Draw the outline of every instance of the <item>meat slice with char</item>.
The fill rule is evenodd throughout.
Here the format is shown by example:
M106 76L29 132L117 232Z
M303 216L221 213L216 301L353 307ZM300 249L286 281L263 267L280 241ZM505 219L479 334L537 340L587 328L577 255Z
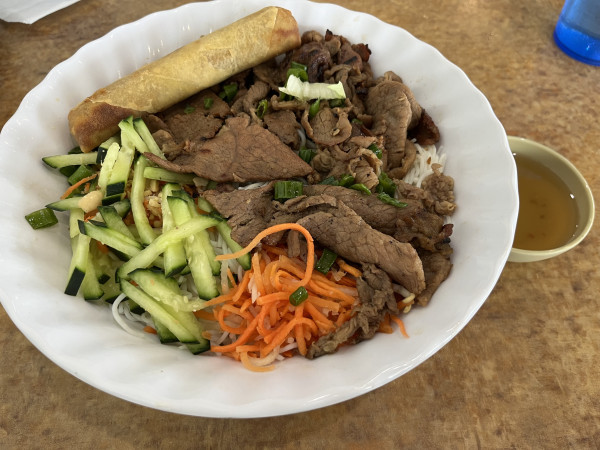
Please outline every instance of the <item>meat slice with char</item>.
M202 141L191 141L186 143L185 151L176 156L172 161L168 161L149 153L145 154L149 159L161 167L180 173L194 173L199 176L219 182L238 182L267 181L275 179L283 179L307 176L313 169L297 155L275 135L257 124L251 124L248 117L234 117L226 120L225 125L213 139Z
M344 259L358 263L370 263L374 264L389 274L391 278L413 293L420 293L425 287L425 282L422 264L417 252L410 244L397 241L393 237L380 232L374 229L352 210L341 202L337 202L337 206L308 214L298 220L298 224L306 228L316 241L335 252Z
M336 352L342 344L354 344L373 337L388 312L395 314L398 310L393 291L391 282L387 274L372 264L362 264L362 276L357 279L357 287L359 295L359 305L354 308L352 318L347 321L334 331L320 338L308 347L307 358L311 359Z
M383 135L386 153L386 171L401 166L404 155L404 150L408 127L411 121L412 113L410 103L404 91L403 84L397 81L385 80L370 88L365 103L367 113L373 115L373 126L371 131L376 135Z

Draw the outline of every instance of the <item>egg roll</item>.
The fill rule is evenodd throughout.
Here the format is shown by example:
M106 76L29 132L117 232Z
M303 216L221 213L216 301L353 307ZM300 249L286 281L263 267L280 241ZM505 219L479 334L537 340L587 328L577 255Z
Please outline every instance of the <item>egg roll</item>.
M84 152L88 152L117 132L119 121L130 116L142 117L146 114L159 112L205 89L217 84L238 73L300 46L301 40L297 23L290 11L277 7L266 7L227 26L203 36L197 40L188 44L97 91L70 111L68 117L70 132Z

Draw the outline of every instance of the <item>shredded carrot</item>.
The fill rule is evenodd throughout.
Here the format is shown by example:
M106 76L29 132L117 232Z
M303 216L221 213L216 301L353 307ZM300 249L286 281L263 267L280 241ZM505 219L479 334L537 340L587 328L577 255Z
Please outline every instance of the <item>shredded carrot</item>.
M109 247L99 241L96 241L96 245L97 247L100 251L101 252L106 254L109 253Z
M405 328L404 322L400 318L396 316L390 315L391 320L393 320L398 326L402 335L407 338L409 338L409 336Z
M266 237L281 231L290 230L295 230L301 232L307 241L307 254L306 269L304 277L299 284L304 287L310 279L313 271L314 263L314 242L312 237L306 228L296 223L284 223L269 227L261 232L244 248L237 252L226 255L217 255L216 260L224 260L238 258L248 253L253 249Z
M145 331L147 333L153 334L157 334L157 332L152 326L148 325L144 327L143 331Z
M358 269L348 264L340 258L339 257L336 261L339 267L346 272L349 273L355 277L359 278L362 274L362 272Z
M96 173L92 175L84 178L72 185L66 190L60 198L62 199L66 199L70 194L80 186L93 179L97 176L97 173Z

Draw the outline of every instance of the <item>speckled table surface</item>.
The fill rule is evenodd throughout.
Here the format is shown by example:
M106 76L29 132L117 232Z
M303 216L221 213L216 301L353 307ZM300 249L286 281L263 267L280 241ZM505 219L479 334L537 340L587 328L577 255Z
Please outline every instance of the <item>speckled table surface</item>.
M0 448L338 448L600 448L600 277L598 272L600 235L596 227L579 247L555 259L529 264L508 263L490 297L466 328L437 354L406 375L370 393L338 405L291 416L248 420L204 419L164 413L120 400L89 386L54 365L25 339L0 307ZM587 66L564 55L552 42L552 31L562 5L562 0L388 0L339 0L332 3L368 13L403 28L433 46L464 70L477 87L486 95L508 134L534 139L561 152L581 170L594 192L599 192L600 117L600 67ZM0 127L16 110L24 95L42 80L52 67L72 55L80 46L146 14L187 3L179 0L84 0L29 25L0 22Z

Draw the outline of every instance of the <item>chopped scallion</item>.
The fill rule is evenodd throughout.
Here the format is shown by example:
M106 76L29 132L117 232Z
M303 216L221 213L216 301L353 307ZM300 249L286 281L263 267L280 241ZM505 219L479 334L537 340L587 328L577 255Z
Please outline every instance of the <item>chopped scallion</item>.
M32 212L26 215L25 218L30 225L34 229L39 229L49 227L59 222L53 210L47 208L43 208Z
M305 287L303 286L299 286L289 297L289 301L292 305L297 306L298 306L304 301L308 298L308 293Z
M316 154L316 151L306 148L301 148L299 151L299 155L301 159L303 159L306 163L310 163Z
M308 81L308 76L306 70L299 68L295 68L291 67L287 72L287 77L293 75L300 79L302 81Z
M293 61L292 61L290 65L290 68L294 69L298 69L302 70L307 71L307 66L303 64Z
M184 113L186 114L190 114L194 112L196 108L194 106L188 105L184 108Z
M329 176L322 180L319 184L326 185L331 185L335 186L339 185L339 182L333 176Z
M317 99L310 105L309 110L309 118L311 118L311 119L318 113L320 106L320 99Z
M315 269L324 274L327 274L330 269L336 260L337 258L337 254L326 248L325 248L321 256L315 265Z
M256 110L256 115L261 119L263 118L266 113L268 109L268 99L264 99L259 102L257 107Z
M332 108L344 106L346 100L337 98L335 99L333 99L329 100L329 106Z
M301 182L297 181L279 181L274 184L274 196L273 196L275 200L285 200L297 197L303 194L303 186Z
M204 108L208 110L209 109L213 106L214 101L213 98L209 97L205 97L203 101L204 105Z
M235 97L238 91L238 87L236 83L228 83L230 84L226 84L223 86L223 90L219 95L219 97L228 102L228 103L232 101Z
M370 195L371 194L371 190L365 185L361 183L357 183L350 186L350 189L353 189L361 192L365 194Z
M383 202L399 208L403 208L407 206L408 204L404 202L402 202L390 196L387 193L383 192L379 194L378 193L378 198Z
M377 186L376 191L379 193L385 193L389 196L393 198L395 195L396 190L396 186L392 179L383 171L379 176L379 183Z
M370 150L380 159L382 159L383 153L382 151L377 145L373 143L367 148Z
M354 184L355 179L353 175L347 174L345 174L340 177L339 181L339 185L345 187L349 187Z

